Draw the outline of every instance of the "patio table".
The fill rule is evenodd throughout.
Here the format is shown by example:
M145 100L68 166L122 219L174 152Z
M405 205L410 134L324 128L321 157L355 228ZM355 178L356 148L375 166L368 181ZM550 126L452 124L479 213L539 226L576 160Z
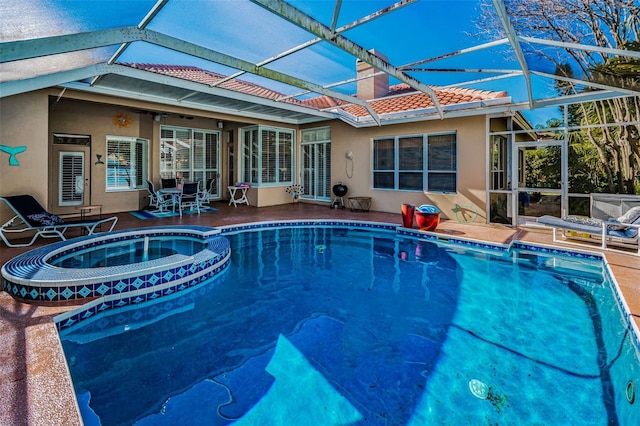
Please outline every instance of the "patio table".
M235 208L239 204L244 204L249 205L249 202L246 196L246 193L249 187L227 186L230 194L230 200L228 205L234 205ZM239 189L240 192L237 199L236 194Z
M165 195L167 195L171 197L172 208L172 212L175 212L175 208L178 203L179 203L180 197L182 193L182 190L177 188L168 188L164 189L158 190L158 193Z

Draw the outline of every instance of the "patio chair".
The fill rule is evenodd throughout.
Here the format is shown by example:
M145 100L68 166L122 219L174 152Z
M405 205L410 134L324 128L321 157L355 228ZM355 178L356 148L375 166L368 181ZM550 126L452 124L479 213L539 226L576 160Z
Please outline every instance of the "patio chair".
M211 204L210 203L213 197L217 195L216 186L216 180L217 179L213 178L208 180L204 190L201 193L201 199L203 203Z
M149 180L147 180L147 189L149 196L149 206L152 207L158 208L158 194L155 189L155 185Z
M177 188L177 179L175 178L165 178L161 179L161 188L164 189L173 188Z
M548 226L552 228L554 242L563 242L568 243L567 239L579 240L589 242L596 242L600 243L603 250L611 250L608 245L635 249L640 256L639 232L640 228L640 207L633 207L621 216L617 218L610 218L607 220L574 216L570 216L562 218L546 215L538 218L537 222ZM562 239L558 238L557 229L562 231Z
M16 215L0 227L0 237L8 247L24 247L32 245L38 237L49 238L58 237L66 241L64 233L71 228L77 228L87 231L88 235L98 232L111 232L119 219L115 216L97 220L83 220L67 221L46 211L32 195L17 195L15 196L0 197ZM8 236L31 231L36 232L28 243L10 243ZM101 228L105 224L105 231Z
M199 215L200 213L199 192L199 182L186 182L182 184L182 191L179 198L179 204L178 204L180 216L182 217L182 212L184 208L188 208L191 210L196 210Z
M171 197L164 194L155 190L155 185L149 180L147 180L147 190L149 194L150 200L149 206L155 208L154 213L163 213L167 212L169 207L173 205L173 201Z

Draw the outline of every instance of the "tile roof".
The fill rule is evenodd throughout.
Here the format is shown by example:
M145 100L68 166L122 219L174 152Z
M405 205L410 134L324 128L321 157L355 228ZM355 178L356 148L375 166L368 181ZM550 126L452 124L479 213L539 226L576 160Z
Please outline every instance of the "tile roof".
M390 86L388 96L367 102L378 115L428 109L435 107L428 94L414 89L405 83ZM227 76L191 66L152 64L140 63L123 63L123 65L142 70L152 72L208 85L214 85ZM499 92L460 88L440 88L436 86L432 86L442 107L508 97L504 90ZM352 104L324 95L302 100L298 100L291 98L283 99L283 102L292 103L318 109L325 109L338 108L355 117L365 117L370 115L368 111L360 105ZM244 80L234 78L215 87L275 100L285 98L286 95Z
M421 91L417 91L406 84L399 84L390 87L389 96L384 98L369 101L370 106L379 115L384 114L425 109L435 107L429 95ZM488 100L502 98L506 98L508 94L504 91L500 92L461 88L441 88L432 86L440 105L444 107L447 106ZM341 108L350 114L359 117L368 116L369 112L364 108L358 105L349 105Z
M201 69L194 66L190 66L159 64L135 63L122 63L120 64L133 68L165 75L211 86L226 78L227 76L217 73ZM216 86L224 89L275 100L286 97L286 95L247 81L234 78ZM285 102L300 104L298 100L288 98Z

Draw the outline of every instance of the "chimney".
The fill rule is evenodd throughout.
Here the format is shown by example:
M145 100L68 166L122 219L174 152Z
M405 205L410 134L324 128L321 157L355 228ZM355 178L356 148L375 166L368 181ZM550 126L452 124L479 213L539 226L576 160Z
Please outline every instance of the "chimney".
M357 81L357 98L364 100L368 100L380 98L386 96L389 90L389 75L385 73L384 74L369 78L360 80ZM357 78L376 73L380 71L369 64L357 58L356 63ZM384 61L388 62L387 57L379 53L373 49L368 52Z

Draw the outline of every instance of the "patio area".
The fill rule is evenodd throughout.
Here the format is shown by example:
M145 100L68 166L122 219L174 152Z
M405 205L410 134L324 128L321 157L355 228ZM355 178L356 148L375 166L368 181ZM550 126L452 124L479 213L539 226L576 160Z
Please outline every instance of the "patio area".
M54 306L27 305L16 301L5 292L0 292L0 344L2 356L0 364L0 397L4 401L0 406L0 424L25 425L66 425L81 424L76 410L77 405L69 375L60 373L68 371L55 326L51 320L53 316L74 306ZM212 202L217 211L158 219L141 220L128 213L120 213L116 230L163 225L198 225L214 227L249 222L308 219L358 220L402 224L402 219L399 210L397 214L374 212L353 212L348 209L331 209L324 205L299 203L260 208L249 206L229 207L226 202ZM455 220L443 220L435 232L447 235L500 243L508 243L514 240L551 245L551 231L535 228L515 228L507 226L459 223ZM640 327L640 288L637 283L640 270L640 257L606 251L605 256L637 323ZM21 253L57 240L39 239L34 246L26 248L14 248L0 247L0 265ZM585 249L599 251L597 247L585 245Z

